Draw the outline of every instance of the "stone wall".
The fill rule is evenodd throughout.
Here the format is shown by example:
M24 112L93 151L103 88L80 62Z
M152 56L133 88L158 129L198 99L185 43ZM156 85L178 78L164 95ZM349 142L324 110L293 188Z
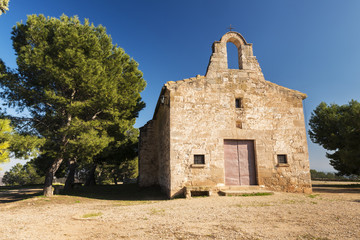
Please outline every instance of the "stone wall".
M170 189L170 138L169 140L170 133L169 96L169 92L164 88L161 92L160 96L153 119L147 123L144 127L140 128L139 149L139 186L144 187L155 185L160 185L164 192L169 195Z
M167 87L171 93L171 168L171 190L175 192L185 186L224 186L224 140L254 140L258 184L276 190L296 192L302 192L311 189L305 128L302 105L304 94L277 85L264 80L259 80L257 76L243 70L231 70L219 77L213 78L199 77L195 79L167 83ZM194 154L205 154L205 167L192 166ZM288 164L277 165L277 154L287 154ZM235 98L242 98L242 109L235 108Z
M170 115L169 106L170 108L169 101L169 91L167 90L159 97L163 98L163 102L160 104L155 116L154 121L155 128L157 131L157 136L158 148L157 157L159 162L158 165L158 183L161 187L164 192L169 195L170 189L170 156Z
M138 183L140 187L147 187L158 184L157 178L158 174L158 169L157 148L156 132L154 129L153 122L151 119L146 125L141 128L140 127L139 148L139 172Z
M238 55L239 69L248 70L252 70L259 74L263 75L262 74L260 67L257 61L255 56L253 56L253 51L252 44L246 42L246 40L239 33L235 32L229 32L223 36L219 41L214 42L213 47L213 52L211 56L207 70L206 77L213 77L217 75L217 73L221 73L223 71L228 71L227 45L226 47L227 42L232 42L238 49Z

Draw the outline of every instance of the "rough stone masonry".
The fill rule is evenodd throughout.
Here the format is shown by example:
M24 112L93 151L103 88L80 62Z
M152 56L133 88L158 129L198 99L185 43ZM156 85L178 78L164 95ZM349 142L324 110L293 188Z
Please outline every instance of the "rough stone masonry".
M278 191L311 193L311 185L307 143L302 101L307 96L300 92L283 87L265 80L257 59L253 54L252 44L247 43L239 33L230 31L212 45L213 52L205 75L174 82L167 82L162 88L152 120L140 129L139 158L139 185L144 187L158 184L170 198L183 193L188 189L206 190L212 193L228 188L239 188L251 186ZM227 42L233 43L238 49L239 69L228 69Z

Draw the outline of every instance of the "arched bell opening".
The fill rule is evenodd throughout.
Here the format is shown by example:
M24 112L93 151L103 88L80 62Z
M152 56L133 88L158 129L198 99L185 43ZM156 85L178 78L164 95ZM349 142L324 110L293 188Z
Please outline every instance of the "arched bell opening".
M227 55L228 69L243 69L242 62L242 57L241 59L242 54L241 49L241 43L238 39L234 38L229 38L227 41L226 45L227 51Z
M240 69L239 61L239 57L238 48L231 42L227 42L226 46L227 50L227 61L228 65L227 68L230 69Z

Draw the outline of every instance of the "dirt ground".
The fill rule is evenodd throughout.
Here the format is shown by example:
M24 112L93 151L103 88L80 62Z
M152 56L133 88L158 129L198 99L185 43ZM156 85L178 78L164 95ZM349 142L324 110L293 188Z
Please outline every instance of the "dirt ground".
M39 189L16 190L11 192L0 190L0 239L129 239L360 239L360 186L352 187L338 185L334 183L314 182L314 193L310 195L286 193L276 193L270 196L228 197L198 197L190 199L160 200L128 200L119 197L117 201L108 197L60 195L49 198L35 196ZM16 199L17 190L24 200Z

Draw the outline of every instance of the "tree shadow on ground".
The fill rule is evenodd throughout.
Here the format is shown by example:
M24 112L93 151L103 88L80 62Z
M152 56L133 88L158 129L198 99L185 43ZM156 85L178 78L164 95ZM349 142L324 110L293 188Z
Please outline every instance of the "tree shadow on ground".
M25 187L21 186L23 187L1 187L0 190L0 204L3 203L8 203L25 200L26 199L42 195L42 188L38 186L32 187Z
M104 200L130 200L134 201L139 200L139 201L144 200L162 200L169 199L161 191L160 187L154 186L155 187L141 188L136 185L138 184L120 184L118 185L101 185L81 187L76 188L62 193L62 195L66 195L82 197Z
M345 185L339 184L314 184L312 185L313 189L313 192L322 193L352 193L359 194L360 192L360 184L343 184Z

